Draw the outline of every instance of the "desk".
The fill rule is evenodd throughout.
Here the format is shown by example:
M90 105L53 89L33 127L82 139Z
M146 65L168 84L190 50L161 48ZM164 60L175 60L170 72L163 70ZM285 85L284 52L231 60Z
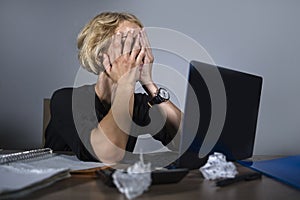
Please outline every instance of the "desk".
M241 182L224 187L216 187L213 181L208 181L203 179L198 170L193 170L180 182L176 184L156 185L151 186L148 191L136 199L138 200L143 199L157 199L170 200L183 199L187 200L192 199L207 200L211 199L216 200L236 200L234 199L243 200L264 200L273 199L287 200L300 199L300 190L291 187L267 177L263 175L261 180L255 180L247 182ZM82 199L86 200L91 199L99 200L106 199L120 199L124 200L126 199L125 195L119 193L117 189L108 187L102 183L101 179L82 177L77 175L56 183L48 187L34 192L21 199L33 199L50 200L73 199L71 200Z

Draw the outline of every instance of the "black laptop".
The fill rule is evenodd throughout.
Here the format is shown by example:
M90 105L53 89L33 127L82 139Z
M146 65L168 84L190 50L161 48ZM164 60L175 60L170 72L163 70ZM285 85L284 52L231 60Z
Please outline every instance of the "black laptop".
M166 167L170 169L181 168L195 169L200 167L206 163L209 155L215 152L220 152L224 154L228 160L240 160L248 158L252 156L255 138L259 108L262 86L262 77L255 75L197 61L191 61L190 63L184 113L182 130L178 152L169 152L145 154L143 159L147 162L151 162L153 167ZM139 159L138 154L128 159L130 163Z
M180 149L181 157L175 162L177 167L193 169L198 168L205 164L209 155L216 151L225 154L227 160L240 160L252 157L255 138L263 80L261 76L209 64L191 60L188 79L189 83L187 90ZM197 117L198 108L200 112ZM194 105L198 102L198 106Z

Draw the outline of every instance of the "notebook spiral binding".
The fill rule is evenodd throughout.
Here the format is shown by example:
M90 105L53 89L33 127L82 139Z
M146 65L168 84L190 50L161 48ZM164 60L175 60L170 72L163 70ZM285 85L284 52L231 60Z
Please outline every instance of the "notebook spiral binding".
M14 153L2 155L0 155L0 164L5 164L21 160L25 160L33 158L37 158L49 155L52 155L53 152L52 149L48 148L40 148L42 149L37 149L26 151Z

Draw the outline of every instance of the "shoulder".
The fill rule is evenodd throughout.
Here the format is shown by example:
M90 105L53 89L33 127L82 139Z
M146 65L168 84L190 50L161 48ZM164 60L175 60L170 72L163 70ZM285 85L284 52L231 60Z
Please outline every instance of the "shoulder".
M52 102L54 100L59 100L67 98L72 95L73 88L63 88L56 90L53 94L51 98Z
M85 94L83 93L90 94L88 93L94 94L93 87L93 85L83 85L85 86L77 87L78 88L69 87L61 88L55 91L52 96L51 99L54 100L59 99L61 100L67 98L71 98L74 93L76 93Z
M51 105L55 107L60 105L61 106L65 106L71 104L74 97L74 96L81 97L87 97L90 93L91 95L95 94L93 91L93 85L83 85L85 86L77 87L78 88L69 87L61 88L57 90L52 94L51 101Z
M63 88L56 90L52 95L50 103L51 108L54 109L58 108L62 106L65 106L72 98L72 94L73 88Z

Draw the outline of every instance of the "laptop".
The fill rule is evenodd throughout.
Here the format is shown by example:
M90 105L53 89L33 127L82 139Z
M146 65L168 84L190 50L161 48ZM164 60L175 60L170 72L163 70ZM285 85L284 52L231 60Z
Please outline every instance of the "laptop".
M177 167L193 169L198 168L206 163L209 155L216 151L224 154L228 160L234 161L249 158L253 155L253 150L256 132L263 78L260 76L235 70L191 60L188 79L189 85L187 89L186 102L183 123L180 150L181 156L176 162ZM200 115L200 120L195 120L197 114L195 110L195 99L192 95L194 92L199 105ZM197 132L194 136L192 132ZM217 97L217 100L212 99Z
M195 169L204 165L207 161L209 155L215 152L223 153L227 159L232 161L245 159L252 156L256 132L263 78L260 76L210 64L194 61L190 61L188 80L182 130L178 152L169 152L145 154L143 160L152 162L152 165L157 166L171 168L182 168ZM169 163L167 166L159 166L164 164Z

